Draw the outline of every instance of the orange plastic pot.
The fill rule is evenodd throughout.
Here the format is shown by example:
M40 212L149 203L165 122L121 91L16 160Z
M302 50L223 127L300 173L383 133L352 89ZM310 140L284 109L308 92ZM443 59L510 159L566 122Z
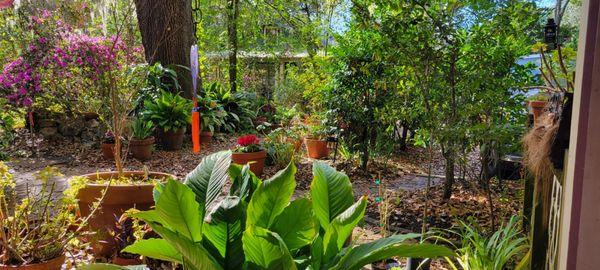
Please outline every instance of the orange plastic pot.
M141 140L132 139L130 142L129 148L131 153L133 157L139 160L147 160L151 158L152 154L152 152L155 140L153 136L149 138Z
M305 141L306 146L308 154L309 157L315 159L320 159L328 156L329 154L329 150L327 146L327 141L323 140L310 139L306 138Z
M60 256L41 263L25 265L16 266L0 265L0 270L61 270L63 265L65 261L65 256L64 254Z
M143 210L148 210L154 205L153 192L154 185L150 183L123 185L114 185L108 186L104 184L93 184L93 181L113 179L118 177L118 172L103 172L84 175L91 183L86 184L84 188L80 189L77 196L79 208L82 216L89 216L94 203L98 201L102 196L103 191L106 189L106 194L95 215L90 218L87 229L96 234L87 240L91 242L93 251L96 256L107 257L114 253L112 249L116 246L111 236L110 232L116 229L116 223L119 217L126 211L132 208ZM148 177L154 179L164 180L175 177L170 174L154 172L149 172ZM123 176L126 177L143 177L146 172L140 171L126 171Z
M267 154L265 150L261 150L263 151L248 153L244 153L232 152L232 161L237 164L244 165L250 163L250 170L257 176L263 173L266 156Z
M532 110L532 111L534 118L534 122L542 115L547 104L547 102L545 101L530 101L529 104Z

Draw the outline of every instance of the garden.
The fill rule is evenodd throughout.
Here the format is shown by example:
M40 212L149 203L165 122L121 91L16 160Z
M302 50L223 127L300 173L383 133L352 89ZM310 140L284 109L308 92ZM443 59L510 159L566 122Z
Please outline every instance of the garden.
M0 0L0 270L118 269L435 269L470 270L543 269L552 254L552 179L561 174L568 144L581 1L403 0L283 0L251 1L227 0L184 0L180 1L122 0Z

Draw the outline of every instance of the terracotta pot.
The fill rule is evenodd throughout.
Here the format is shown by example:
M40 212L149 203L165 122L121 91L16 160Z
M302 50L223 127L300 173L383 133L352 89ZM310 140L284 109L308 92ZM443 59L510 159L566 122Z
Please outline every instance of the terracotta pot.
M531 101L530 100L529 105L531 108L534 118L534 122L542 115L547 104L547 101Z
M250 162L250 170L257 176L263 173L265 161L267 154L266 150L262 150L262 151L250 153L240 153L232 152L232 161L237 164L244 165Z
M115 144L113 143L104 143L104 141L101 145L102 153L104 158L108 160L114 160L115 154Z
M181 129L173 131L174 130L166 131L161 130L160 135L160 140L164 149L168 151L173 151L180 150L182 147L186 128L181 128Z
M154 145L155 139L154 137L150 137L142 140L133 139L130 141L129 148L133 157L139 160L146 160L151 158Z
M60 256L41 263L27 265L17 266L10 266L0 265L0 270L61 270L63 265L65 261L65 256L64 254Z
M95 180L103 179L105 180L118 177L118 172L102 172L98 173L87 174L81 176L88 178L90 182L84 188L80 189L77 196L79 208L82 216L89 216L92 205L101 197L104 189L107 189L105 197L96 213L89 221L88 230L97 233L90 240L94 254L97 256L107 257L111 254L113 254L112 250L115 245L109 232L115 230L117 219L127 210L133 208L141 210L148 210L154 205L153 194L153 189L154 185L150 183L145 184L125 185L112 185L108 187L104 184L92 184ZM171 178L176 179L173 175L164 173L150 172L148 176L154 179L166 179ZM146 173L142 171L125 171L123 177L140 177Z
M329 154L329 150L327 146L327 141L323 140L308 139L308 137L305 141L306 146L308 154L309 157L315 159L320 159L328 156Z
M126 258L118 256L114 256L111 261L112 263L120 266L124 266L139 265L143 264L141 260L138 258Z
M200 133L200 139L201 145L209 144L212 140L213 134L214 133L207 131Z

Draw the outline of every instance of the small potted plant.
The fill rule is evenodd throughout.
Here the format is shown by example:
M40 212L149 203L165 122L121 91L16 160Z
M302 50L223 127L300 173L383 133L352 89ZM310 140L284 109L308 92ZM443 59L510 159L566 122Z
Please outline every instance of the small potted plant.
M308 154L309 157L315 159L320 159L329 156L329 150L327 144L326 136L327 132L323 125L314 124L309 126L307 137L305 138L305 142Z
M143 238L143 227L138 220L135 220L129 217L127 213L119 217L115 223L115 227L112 233L113 238L116 245L115 249L115 253L112 257L112 263L120 266L141 265L142 261L139 255L123 252L123 249L132 244L137 240Z
M111 131L107 131L104 135L103 140L101 144L102 153L104 158L108 160L114 160L115 156L115 144L116 144L114 135Z
M237 141L237 146L233 149L232 156L232 160L234 163L244 165L249 163L251 171L256 175L261 175L263 171L266 157L267 153L263 148L260 143L259 139L254 135L244 135L246 136L239 137Z
M148 119L153 122L158 129L159 137L159 141L166 150L178 150L182 148L186 128L191 122L191 112L193 105L190 100L185 99L178 94L162 91L158 99L154 100L147 100L145 103L145 108L143 115Z
M82 230L90 216L76 217L71 207L75 203L74 196L66 191L60 200L57 200L56 179L63 176L55 167L47 167L36 174L36 184L39 188L32 189L28 185L24 193L25 197L18 197L16 193L16 183L4 163L0 161L0 270L42 270L60 270L65 261L65 251L69 248L75 248L73 240ZM98 208L91 209L90 215L94 214Z
M151 121L146 121L141 118L134 119L132 126L133 136L131 140L129 145L131 153L133 157L139 160L146 160L151 158L153 148L155 140L153 136L152 137L154 126Z
M541 92L529 98L528 102L528 106L530 109L531 114L533 114L534 122L542 115L544 110L546 107L548 102L548 98L546 94Z
M201 126L200 140L201 144L207 144L211 142L215 131L224 124L224 118L226 114L221 106L214 100L209 97L198 97L199 102L201 107L200 114L200 128Z

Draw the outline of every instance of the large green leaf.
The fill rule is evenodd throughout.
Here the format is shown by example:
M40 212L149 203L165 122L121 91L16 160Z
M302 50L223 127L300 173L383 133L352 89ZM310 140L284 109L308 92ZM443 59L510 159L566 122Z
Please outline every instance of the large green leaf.
M288 205L278 217L272 228L272 231L278 234L282 238L286 245L290 250L294 250L310 244L313 240L318 231L318 225L314 216L310 200L306 198L302 198L293 201Z
M239 197L248 203L252 195L262 181L251 171L248 164L245 165L231 164L229 171L229 175L233 180L232 185L230 189L230 195Z
M323 244L325 251L324 255L325 261L328 261L340 252L344 244L351 235L353 230L358 223L363 219L367 203L366 197L362 197L362 198L339 215L333 220L325 230L325 233L323 237Z
M244 261L244 255L242 241L243 231L245 227L245 222L246 216L244 203L237 197L226 197L210 215L210 219L208 223L204 225L203 231L206 244L207 250L212 251L213 257L217 258L224 269L242 269Z
M221 151L210 155L203 158L199 165L191 172L186 177L185 184L190 187L196 196L196 200L202 208L202 213L201 217L204 218L204 214L211 204L218 196L221 192L224 185L228 179L228 172L231 162L231 151Z
M396 235L366 243L350 249L331 270L357 270L370 263L394 257L417 257L422 258L445 257L453 256L454 254L451 250L443 246L428 244L403 244L406 240L416 238L420 236L419 234L407 234L403 235Z
M347 175L337 171L333 168L325 163L320 161L313 162L313 180L311 184L311 194L314 212L322 228L326 228L332 220L352 205L354 200L351 183Z
M174 262L178 263L182 263L181 254L172 246L166 240L162 239L153 238L151 239L144 239L136 241L135 243L123 249L123 252L126 252L140 255L156 259Z
M296 170L296 166L291 162L285 169L280 171L271 178L263 182L254 193L248 205L248 218L247 222L249 226L259 226L265 228L270 228L279 214L282 212L289 202L293 194L296 184L294 177Z
M160 196L155 209L160 221L160 223L169 228L186 237L194 242L198 242L202 239L201 232L201 221L199 210L199 204L195 201L194 194L187 186L174 180L169 180L166 185ZM149 213L146 213L146 218L148 218Z
M190 269L197 270L211 270L215 269L218 270L223 269L216 259L210 255L210 253L205 249L201 243L195 243L186 237L163 227L156 223L150 223L151 228L157 233L175 249L180 253L184 264Z
M290 270L295 270L296 266L292 257L290 254L288 249L282 239L275 233L259 227L248 227L244 233L243 238L243 247L248 265L248 269L273 270L279 270L283 269Z

